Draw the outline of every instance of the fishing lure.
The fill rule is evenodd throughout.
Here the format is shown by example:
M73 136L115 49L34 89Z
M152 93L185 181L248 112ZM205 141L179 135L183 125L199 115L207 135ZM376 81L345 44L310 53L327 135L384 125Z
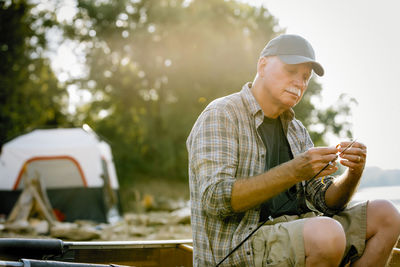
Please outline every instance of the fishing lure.
M353 146L356 141L356 139L352 141L343 151L339 153L339 148L340 150L341 146L339 143L336 147L337 151L338 151L334 159L332 160L319 171L316 176L317 176L329 166L331 165L332 166L334 161L336 161L338 157L341 157L345 151ZM322 184L326 185L325 184L324 180L326 176L323 176L321 180Z

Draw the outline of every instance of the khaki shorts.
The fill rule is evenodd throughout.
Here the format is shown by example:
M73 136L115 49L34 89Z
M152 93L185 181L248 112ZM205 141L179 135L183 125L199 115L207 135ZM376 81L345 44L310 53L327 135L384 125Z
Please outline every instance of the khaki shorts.
M277 267L284 266L292 266L301 267L305 266L305 252L303 238L303 228L305 219L318 216L314 213L310 212L305 214L290 216L285 215L274 219L273 222L269 221L256 232L252 238L252 245L254 257L254 262L256 267L267 266L273 266ZM346 241L345 261L356 259L361 256L365 248L366 226L366 217L367 201L348 208L334 216L332 218L338 221L344 227L347 243Z

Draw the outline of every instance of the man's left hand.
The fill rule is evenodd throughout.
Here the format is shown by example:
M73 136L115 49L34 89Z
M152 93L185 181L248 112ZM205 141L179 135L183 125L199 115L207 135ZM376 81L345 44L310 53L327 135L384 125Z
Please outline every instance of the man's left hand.
M352 147L348 149L342 154L340 154L340 159L341 157L340 163L344 166L349 168L349 170L350 174L362 176L361 175L365 166L367 153L367 147L363 144L359 142L355 142ZM339 152L341 153L351 142L341 142L340 145Z

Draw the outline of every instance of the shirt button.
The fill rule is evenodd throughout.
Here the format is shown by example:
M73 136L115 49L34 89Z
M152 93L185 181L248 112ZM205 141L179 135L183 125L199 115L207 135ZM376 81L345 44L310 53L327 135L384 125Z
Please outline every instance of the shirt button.
M249 230L250 232L252 229L252 227L250 227Z
M265 156L266 155L262 154L261 157L264 158Z
M247 251L247 255L251 255L251 252L249 251Z

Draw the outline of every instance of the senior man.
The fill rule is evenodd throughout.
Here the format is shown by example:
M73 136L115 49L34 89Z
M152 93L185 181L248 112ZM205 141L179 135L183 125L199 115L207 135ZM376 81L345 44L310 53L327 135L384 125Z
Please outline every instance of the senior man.
M341 142L340 147L314 147L306 128L295 117L292 109L301 99L306 90L313 72L320 76L324 75L324 69L315 59L314 50L308 41L297 35L284 34L272 39L261 52L254 81L243 86L241 91L215 100L208 105L198 118L188 138L189 167L194 255L194 266L267 266L338 266L350 261L353 266L384 266L388 259L400 233L400 214L390 202L385 200L374 200L349 207L348 204L358 185L366 162L367 147L359 141L344 151L350 142ZM337 170L335 162L338 153L342 153L340 163L348 169L339 177L329 176ZM268 221L233 253L229 255L263 221Z

